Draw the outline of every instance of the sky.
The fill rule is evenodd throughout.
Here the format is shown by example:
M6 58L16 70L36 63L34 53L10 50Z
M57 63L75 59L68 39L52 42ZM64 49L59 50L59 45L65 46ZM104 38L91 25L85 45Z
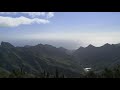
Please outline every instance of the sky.
M58 47L63 47L69 49L76 49L80 47L81 46L85 47L91 44L97 47L104 45L106 43L114 44L119 43L120 43L120 12L0 12L0 42L3 41L9 42L14 45L17 46L31 45L42 44L49 44Z

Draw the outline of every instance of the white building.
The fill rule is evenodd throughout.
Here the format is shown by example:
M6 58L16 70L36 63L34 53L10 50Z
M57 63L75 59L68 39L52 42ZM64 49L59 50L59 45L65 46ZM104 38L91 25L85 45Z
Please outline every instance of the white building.
M84 71L87 72L91 70L91 68L84 68Z

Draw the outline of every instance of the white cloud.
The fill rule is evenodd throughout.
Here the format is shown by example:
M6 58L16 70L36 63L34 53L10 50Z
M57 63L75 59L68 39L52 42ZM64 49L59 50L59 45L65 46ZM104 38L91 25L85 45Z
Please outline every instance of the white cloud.
M47 17L48 18L50 18L54 16L54 12L48 12Z
M10 27L14 27L24 24L26 25L35 23L40 24L45 24L50 22L49 19L50 17L51 19L54 15L54 13L52 12L0 12L0 26L2 26L7 27L5 26ZM22 15L18 17L17 15ZM28 15L30 17L27 17ZM25 16L26 14L27 16ZM6 15L8 16L5 16Z
M52 18L54 16L54 12L0 12L0 15L12 15L21 14L25 15L25 14L33 18L37 17L44 16L47 18Z
M23 14L27 14L33 18L39 16L45 16L46 15L45 12L20 12Z
M24 24L26 25L34 23L40 24L43 23L44 24L49 23L49 20L36 18L32 19L24 17L23 16L14 18L12 17L8 17L0 16L0 25L3 26L14 27Z
M30 16L33 18L35 17L44 16L47 18L52 18L54 16L54 12L20 12L20 13L29 15Z
M11 14L15 15L17 12L0 12L0 14L4 14L8 15Z

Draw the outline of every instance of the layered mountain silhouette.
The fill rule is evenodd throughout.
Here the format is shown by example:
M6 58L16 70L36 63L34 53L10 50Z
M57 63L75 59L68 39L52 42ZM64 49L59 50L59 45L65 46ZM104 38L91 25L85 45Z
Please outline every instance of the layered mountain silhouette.
M2 42L0 46L0 69L5 71L10 72L15 69L24 68L24 71L31 73L39 73L44 71L44 70L51 73L54 73L56 69L60 71L59 72L63 73L68 76L74 76L78 75L78 74L82 69L77 62L73 60L73 57L66 53L67 51L67 49L61 48L57 48L53 46L45 44L46 45L40 44L39 44L35 46L29 46L29 45L22 47L15 47L9 43L7 42Z
M106 67L111 67L117 64L120 64L120 45L116 44L110 44L106 43L106 44L100 47L96 47L92 45L89 45L89 46L85 48L81 47L74 52L73 54L75 58L74 60L76 60L85 67L90 67L96 70L99 70Z
M110 67L120 63L120 44L108 44L108 43L100 47L96 47L90 44L89 46L85 47L81 47L78 49L74 51L71 51L64 48L63 47L57 48L51 45L45 44L46 45L40 44L33 46L31 46L27 45L23 47L15 47L11 44L7 42L1 42L0 49L0 70L2 70L8 72L12 71L12 70L21 68L21 66L24 70L24 71L32 73L38 73L44 71L44 70L51 73L54 73L57 68L61 73L63 73L67 76L73 77L74 76L78 76L80 72L83 72L84 68L91 68L96 71L98 71L102 70L102 68L106 67Z

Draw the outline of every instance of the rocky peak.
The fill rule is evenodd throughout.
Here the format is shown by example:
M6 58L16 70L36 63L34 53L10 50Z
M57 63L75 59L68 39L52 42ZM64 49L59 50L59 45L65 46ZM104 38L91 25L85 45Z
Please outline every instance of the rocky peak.
M1 45L1 47L6 47L11 48L15 47L13 45L7 42L3 42L2 40Z

